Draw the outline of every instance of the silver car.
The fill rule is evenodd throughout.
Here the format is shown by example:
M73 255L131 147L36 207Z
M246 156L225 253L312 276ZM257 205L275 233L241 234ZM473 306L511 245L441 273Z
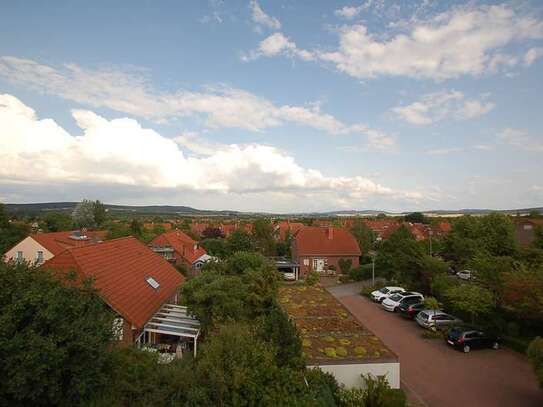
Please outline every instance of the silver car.
M428 310L423 310L418 313L415 319L418 324L424 328L433 330L445 328L453 325L457 325L462 323L462 321L456 317L439 310Z

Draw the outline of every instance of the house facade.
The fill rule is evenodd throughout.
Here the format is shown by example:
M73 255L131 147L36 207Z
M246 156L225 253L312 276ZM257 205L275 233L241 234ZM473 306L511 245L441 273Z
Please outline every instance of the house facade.
M361 251L356 240L350 232L342 228L329 227L305 227L299 230L291 243L291 247L292 259L300 265L300 275L304 276L311 271L315 271L319 273L327 273L334 270L340 270L339 263L340 259L347 259L351 260L353 268L359 266L359 260L361 255Z
M50 269L57 273L75 272L79 279L92 278L94 287L102 299L116 315L113 328L115 336L120 343L131 344L142 334L145 327L165 304L177 304L177 289L183 284L184 278L172 265L135 238L128 237L101 242L96 244L66 249L42 265L42 269Z
M84 230L80 231L69 231L31 234L13 247L4 254L4 261L24 261L30 264L40 265L69 248L85 246L97 243L105 239L107 232L103 231L89 231Z
M539 227L543 228L543 219L519 218L514 218L515 231L515 235L516 239L520 246L525 247L532 245L535 240L536 236L536 229Z

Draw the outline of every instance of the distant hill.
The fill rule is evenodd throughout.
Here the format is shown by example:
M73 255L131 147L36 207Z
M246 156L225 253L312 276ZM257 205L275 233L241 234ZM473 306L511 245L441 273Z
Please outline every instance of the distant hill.
M167 215L221 217L236 216L240 217L257 216L283 216L316 217L324 217L367 216L375 216L379 214L384 214L388 216L403 216L412 212L391 212L375 210L344 210L320 212L305 212L293 213L273 214L262 212L245 212L225 210L203 210L185 206L158 205L142 206L118 205L104 204L108 211L121 214L126 213L137 215ZM49 203L5 204L7 211L14 214L20 214L35 215L49 211L72 211L78 202L51 202ZM480 209L440 210L425 210L421 212L429 216L459 216L467 214L480 215L495 212L510 214L518 214L525 215L532 211L537 211L543 215L543 207L527 208L502 210Z
M186 206L153 205L147 206L140 206L118 205L104 204L107 210L111 212L147 215L164 215L199 216L238 216L243 215L241 212L224 210L219 211L205 210L201 210ZM37 214L49 211L72 211L79 202L52 202L48 203L11 204L5 204L7 211L11 213L28 214Z

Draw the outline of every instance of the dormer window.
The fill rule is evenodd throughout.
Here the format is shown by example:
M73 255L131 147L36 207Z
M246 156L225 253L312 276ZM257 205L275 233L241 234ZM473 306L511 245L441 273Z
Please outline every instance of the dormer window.
M150 277L149 276L146 280L149 285L154 289L157 290L160 286L160 285L154 278Z

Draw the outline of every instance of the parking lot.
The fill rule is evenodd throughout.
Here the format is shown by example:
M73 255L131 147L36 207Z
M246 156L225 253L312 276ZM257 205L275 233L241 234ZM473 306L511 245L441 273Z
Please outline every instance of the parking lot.
M467 354L449 348L442 340L424 339L420 336L423 331L414 321L403 319L399 315L385 311L379 305L358 294L360 287L359 283L329 288L330 292L338 298L365 326L374 332L400 358L402 387L406 390L410 399L431 407L539 407L543 406L543 392L539 388L531 366L525 357L508 349L501 349L496 351L491 349L475 350Z

